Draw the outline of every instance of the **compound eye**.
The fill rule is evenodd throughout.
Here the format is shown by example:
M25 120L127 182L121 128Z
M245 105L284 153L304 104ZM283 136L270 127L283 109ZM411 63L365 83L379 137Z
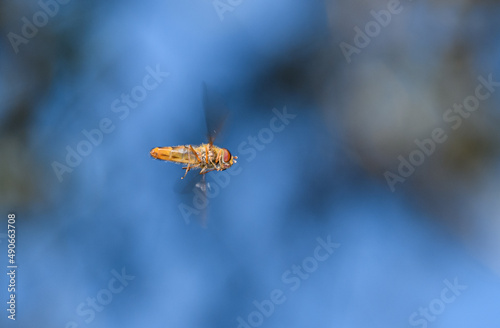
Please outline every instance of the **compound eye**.
M223 149L223 158L222 156L223 162L228 163L231 159L231 154L227 149Z

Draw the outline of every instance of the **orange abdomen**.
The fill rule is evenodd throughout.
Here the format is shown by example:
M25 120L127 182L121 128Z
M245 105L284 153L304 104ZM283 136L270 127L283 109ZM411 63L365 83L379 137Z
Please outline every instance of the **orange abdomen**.
M157 159L186 164L195 164L199 163L195 154L191 150L188 146L175 146L173 147L157 147L151 150L150 155Z

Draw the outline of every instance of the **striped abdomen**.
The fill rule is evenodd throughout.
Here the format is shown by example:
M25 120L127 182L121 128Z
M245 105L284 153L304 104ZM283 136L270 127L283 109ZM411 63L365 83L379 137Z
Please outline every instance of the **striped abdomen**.
M196 156L190 148L189 146L175 146L173 147L157 147L151 150L150 155L157 159L186 164L190 164L194 165L199 164L199 162Z

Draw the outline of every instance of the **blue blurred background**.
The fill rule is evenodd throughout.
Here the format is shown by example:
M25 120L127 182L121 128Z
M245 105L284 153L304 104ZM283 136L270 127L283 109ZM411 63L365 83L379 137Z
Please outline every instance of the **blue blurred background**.
M491 82L489 96L459 119L453 107L474 96L482 78L500 82L500 4L495 1L379 1L213 0L87 2L44 0L0 3L0 134L1 180L0 257L7 272L7 213L17 214L17 309L15 322L7 318L8 275L0 274L1 327L498 327L500 323L500 187L498 86ZM215 142L240 158L228 171L208 174L215 189L208 199L205 228L191 212L205 206L192 194L179 194L176 189L184 172L178 165L153 160L148 154L152 147L202 143L207 140L201 87L204 80L231 112ZM413 173L402 176L400 169L419 148L415 142L430 139L437 128L448 137L414 165ZM388 183L388 172L400 177Z

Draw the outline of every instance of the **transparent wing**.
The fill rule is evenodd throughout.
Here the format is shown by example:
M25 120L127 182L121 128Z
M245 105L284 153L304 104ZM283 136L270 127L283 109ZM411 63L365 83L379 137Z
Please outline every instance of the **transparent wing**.
M184 219L187 219L186 223L189 223L194 220L199 222L202 227L206 228L207 216L209 200L207 196L207 192L210 192L210 184L207 180L206 174L199 174L199 171L189 171L184 180L179 179L174 188L179 195L182 203L191 209Z
M228 109L222 100L222 97L213 91L213 88L209 88L205 82L203 82L203 106L204 110L207 129L207 138L209 143L212 144L219 133L222 129L228 115L229 111Z

